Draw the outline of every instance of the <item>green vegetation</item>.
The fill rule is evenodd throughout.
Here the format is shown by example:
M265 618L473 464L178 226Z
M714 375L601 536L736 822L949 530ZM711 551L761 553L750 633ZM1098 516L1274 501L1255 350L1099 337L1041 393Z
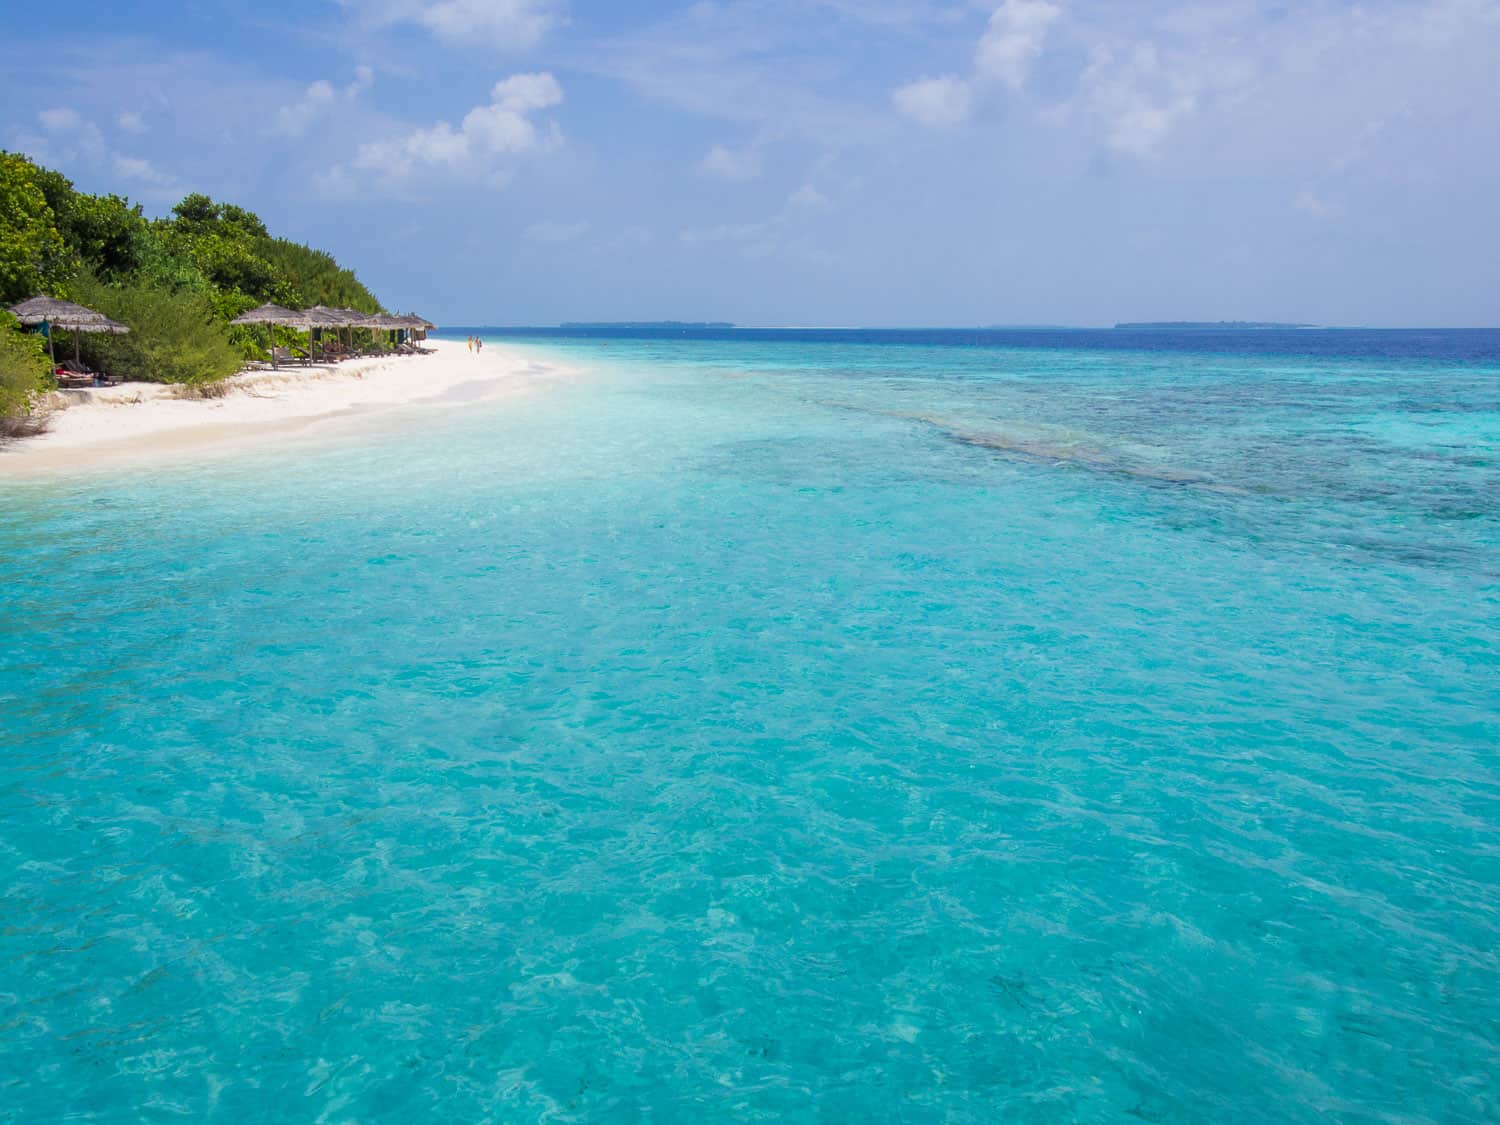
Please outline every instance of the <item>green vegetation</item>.
M16 331L19 327L14 317L0 310L0 437L19 436L40 428L33 420L32 408L37 395L49 386L49 366L45 346L40 336Z
M72 282L72 299L133 329L126 335L84 334L80 342L84 361L92 368L134 380L198 385L219 381L243 367L243 356L231 341L209 298L192 290L173 290L168 288L111 286L85 274Z
M7 305L35 294L48 285L61 280L66 271L67 250L40 182L39 169L23 157L0 152L0 304Z
M126 336L83 335L79 346L89 365L132 379L206 386L232 373L266 347L264 328L231 328L229 320L266 301L297 308L320 304L372 313L386 311L355 275L324 252L272 236L260 218L248 210L194 193L184 198L165 219L147 219L140 206L119 195L90 195L78 192L66 177L17 154L0 151L0 308L41 293L81 303L130 327ZM40 337L24 336L10 319L0 327L0 414L24 415L38 391L51 386ZM278 342L293 342L300 334L277 329ZM70 341L58 347L59 358L73 353Z

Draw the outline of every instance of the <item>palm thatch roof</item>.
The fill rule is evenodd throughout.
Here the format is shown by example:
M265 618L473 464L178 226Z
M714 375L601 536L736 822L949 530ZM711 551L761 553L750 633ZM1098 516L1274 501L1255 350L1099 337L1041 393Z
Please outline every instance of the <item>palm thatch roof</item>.
M352 310L336 309L318 305L305 310L307 315L314 319L314 324L319 327L348 327L363 319L363 314L354 313Z
M77 304L45 296L37 296L9 307L9 310L21 324L28 327L45 324L51 327L70 331L124 334L129 332L129 328L110 319L102 314Z
M309 327L316 322L304 311L293 310L269 303L248 311L230 322L234 325L277 325L285 327L303 329Z

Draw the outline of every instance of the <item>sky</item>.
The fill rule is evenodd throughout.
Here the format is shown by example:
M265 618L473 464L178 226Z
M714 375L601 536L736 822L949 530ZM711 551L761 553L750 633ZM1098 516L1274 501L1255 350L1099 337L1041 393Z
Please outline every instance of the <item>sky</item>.
M1272 320L1370 326L1500 325L1500 0L1197 0L702 0L72 0L67 17L0 40L0 145L62 170L83 190L124 193L158 215L189 190L253 209L279 234L331 251L391 306L452 324L551 324L566 320L727 320L746 325L1105 325L1125 320Z

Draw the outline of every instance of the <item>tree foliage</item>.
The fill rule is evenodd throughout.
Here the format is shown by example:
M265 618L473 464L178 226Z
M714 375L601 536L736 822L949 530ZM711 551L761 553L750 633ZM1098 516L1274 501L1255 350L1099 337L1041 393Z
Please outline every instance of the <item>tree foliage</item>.
M6 312L0 310L0 418L27 414L38 394L50 389L49 365L44 342L39 334L21 332L15 318Z
M81 194L63 174L39 166L24 156L0 151L0 306L42 293L79 301L124 323L133 330L126 337L85 336L83 350L90 364L126 377L175 382L202 382L225 377L256 351L252 334L231 327L228 321L251 307L269 301L301 308L315 303L379 313L384 307L353 273L323 252L271 235L261 217L246 209L196 192L181 199L167 218L151 220L124 196ZM4 331L5 387L32 385L10 356L18 348L35 352L35 339L16 344L14 330ZM19 398L0 386L0 414Z
M38 168L23 157L0 151L0 304L10 304L34 295L42 290L63 280L68 275L69 254L53 212L42 189Z
M378 300L358 279L352 271L339 265L331 255L288 240L266 238L260 242L260 252L279 274L291 282L295 304L300 307L320 304L335 308L351 308L361 312L374 313L384 311Z

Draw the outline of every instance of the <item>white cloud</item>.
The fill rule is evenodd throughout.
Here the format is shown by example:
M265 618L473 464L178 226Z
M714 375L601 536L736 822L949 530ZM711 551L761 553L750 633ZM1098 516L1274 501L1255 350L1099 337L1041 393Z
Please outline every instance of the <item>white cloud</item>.
M684 229L678 234L681 244L690 248L721 247L752 259L782 256L806 263L829 261L829 254L813 241L823 224L812 216L833 210L833 202L811 182L806 182L789 195L780 209L766 218L756 221L723 223Z
M999 82L1014 91L1019 91L1024 87L1033 63L1042 52L1048 28L1061 15L1062 7L1047 0L1007 0L992 12L986 31L977 46L975 58L976 75L980 78Z
M411 24L423 27L440 40L460 46L482 45L505 50L523 50L534 46L553 28L564 20L564 4L559 0L342 0L346 7L355 9L367 23L375 27Z
M108 167L116 177L137 184L147 198L159 199L178 189L175 178L159 170L147 160L113 151L98 126L71 107L58 107L39 111L36 117L50 136L22 136L23 147L42 163L63 167L85 164L98 168Z
M296 103L283 107L278 111L276 131L287 136L302 136L313 121L320 117L336 102L337 94L332 84L325 80L318 80L308 86L302 98Z
M76 110L69 108L61 107L43 110L38 113L37 117L42 126L50 131L59 132L76 130L82 123L82 119Z
M810 183L805 183L788 198L788 204L792 207L813 210L826 210L831 208L832 204L828 197L814 185Z
M551 73L541 72L514 75L497 83L492 90L492 98L495 103L507 111L522 113L553 107L563 101L563 93L560 85Z
M122 131L135 135L140 135L147 132L147 127L141 114L134 112L124 112L117 117L117 124Z
M875 141L889 134L887 106L872 106L858 97L846 63L858 36L909 35L902 25L921 23L952 6L943 0L816 0L815 10L807 0L702 0L665 6L671 13L627 22L640 24L608 37L582 41L570 55L570 65L623 83L644 99L666 105L678 111L742 126L741 135L753 137L762 157L773 146L789 142L834 143L841 147ZM618 11L635 11L628 5L617 5Z
M1293 208L1315 218L1328 220L1342 218L1346 210L1340 205L1323 197L1313 187L1305 186L1298 193L1292 203Z
M1184 96L1166 103L1155 103L1145 96L1132 93L1127 101L1118 107L1108 138L1111 147L1128 154L1145 155L1153 151L1171 130L1179 119L1192 112L1194 103L1191 97Z
M353 161L355 167L392 181L404 179L424 169L454 174L487 177L492 186L502 186L508 179L508 170L495 166L498 159L555 146L561 139L556 124L541 130L532 115L561 103L564 91L551 73L517 74L494 85L490 103L470 110L457 127L443 120L427 128L417 128L403 137L369 142L360 147Z
M310 84L297 102L282 107L278 110L274 131L284 136L297 137L303 136L313 124L328 114L341 102L352 103L373 84L374 72L367 66L356 67L354 80L340 91L328 80L318 80Z
M15 146L40 162L55 167L67 168L80 164L97 164L108 160L109 148L100 129L72 107L57 107L40 110L35 116L43 128L42 134L13 129L7 130L6 147Z
M1285 171L1299 178L1342 176L1355 167L1387 162L1391 137L1399 122L1445 124L1460 104L1471 114L1485 98L1475 98L1476 83L1492 85L1496 58L1500 56L1500 0L1395 0L1378 6L1313 3L1274 8L1257 0L1221 0L1217 2L1134 9L1126 20L1113 8L1076 3L1055 32L1089 59L1071 95L1043 111L1043 116L1084 142L1162 165L1170 158L1184 174Z
M958 125L968 118L972 102L972 93L968 83L954 75L920 80L898 88L893 95L893 101L898 111L905 116L931 128L950 128Z
M741 182L755 179L761 175L763 162L760 150L755 147L734 150L722 145L715 145L700 163L700 169L707 174L729 181Z
M130 194L156 202L163 202L178 198L183 192L183 187L176 177L159 169L147 159L119 153L114 153L110 162L115 176L136 186Z
M168 187L175 184L174 178L158 169L145 159L116 153L112 161L114 170L121 177L151 186Z
M977 91L996 83L1018 94L1024 89L1033 63L1041 55L1048 29L1063 11L1059 5L1048 0L1006 0L993 10L975 50L972 79L955 75L927 78L896 88L892 98L899 113L923 125L938 129L953 128L969 118Z
M728 243L738 245L752 256L763 256L776 248L778 232L785 222L784 216L778 215L766 220L757 222L718 224L706 227L695 227L684 230L680 236L682 243L691 246L707 244Z
M561 244L576 241L584 236L591 226L587 221L563 222L544 220L529 225L524 232L524 236L531 241L549 244Z
M1191 114L1196 107L1198 80L1189 70L1168 72L1162 66L1155 48L1148 45L1136 48L1125 60L1119 60L1107 49L1097 52L1081 83L1081 89L1091 108L1105 123L1107 144L1118 151L1139 156L1152 152L1176 125Z

